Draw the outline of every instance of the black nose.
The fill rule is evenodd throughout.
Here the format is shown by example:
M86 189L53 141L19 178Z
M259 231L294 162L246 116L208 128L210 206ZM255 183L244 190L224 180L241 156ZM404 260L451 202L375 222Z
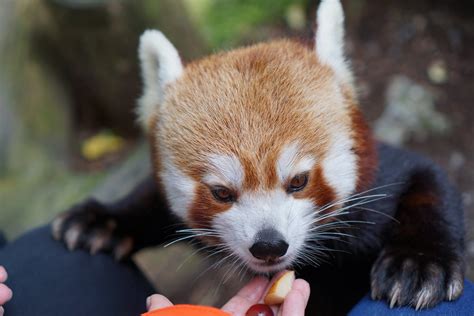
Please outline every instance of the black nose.
M256 237L255 242L249 250L255 258L267 261L274 261L280 257L286 254L287 250L289 246L280 233L274 229L265 229L257 233Z

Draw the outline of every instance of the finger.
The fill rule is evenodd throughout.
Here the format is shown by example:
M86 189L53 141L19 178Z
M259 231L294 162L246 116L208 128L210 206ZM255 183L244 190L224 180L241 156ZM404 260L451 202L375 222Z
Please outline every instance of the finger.
M169 299L162 295L158 294L154 294L147 298L147 307L148 311L150 311L162 308L168 307L173 305Z
M2 283L6 281L8 277L8 275L4 267L2 266L0 266L0 283Z
M12 298L12 291L4 284L0 284L0 305L2 305L4 304Z
M310 293L310 288L309 283L302 279L298 279L294 281L291 291L288 294L280 309L279 315L284 316L304 316Z
M222 310L227 312L234 316L240 316L245 314L249 307L257 303L260 299L264 293L269 281L263 277L256 277L251 281L238 292L237 295L230 299L222 308Z
M4 309L1 305L0 307L0 316L3 316L4 314Z

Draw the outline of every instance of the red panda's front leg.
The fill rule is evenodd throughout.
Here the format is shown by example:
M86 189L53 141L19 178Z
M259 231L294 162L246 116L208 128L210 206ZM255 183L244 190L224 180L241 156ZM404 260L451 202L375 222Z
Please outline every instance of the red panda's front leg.
M117 260L124 259L141 248L166 242L173 232L180 225L178 221L168 210L166 204L157 187L154 179L150 176L136 187L125 197L111 204L105 204L93 199L89 199L74 206L69 210L59 215L52 223L52 229L53 237L64 242L70 251L77 248L87 249L92 255L100 251L112 253Z
M443 300L455 300L461 295L463 288L464 265L462 252L463 244L462 208L458 197L454 190L450 187L443 175L436 168L428 168L414 172L410 179L408 188L400 198L396 216L399 223L395 224L385 246L372 268L371 277L372 298L377 299L386 299L391 307L406 305L410 305L418 309L431 307Z

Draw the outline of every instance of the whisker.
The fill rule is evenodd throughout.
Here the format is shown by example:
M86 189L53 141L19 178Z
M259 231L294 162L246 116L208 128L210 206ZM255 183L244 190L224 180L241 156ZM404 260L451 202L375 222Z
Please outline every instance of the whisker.
M393 183L387 184L375 187L372 188L355 194L352 195L354 196L358 196L367 193L384 188L392 186L401 185L405 183L403 182L395 182Z
M187 236L182 237L172 241L164 245L163 247L166 248L178 242L189 239L197 237L206 236L221 236L219 235L208 233L201 233L199 234L195 234Z
M366 204L377 201L385 197L379 197L377 198L372 198L366 201L363 200L358 202L354 204L350 204L334 211L332 211L322 216L317 216L313 222L314 223L315 223L328 218L338 216L350 214L349 210L358 206Z
M351 202L360 200L376 198L385 198L389 196L388 194L373 194L375 195L360 196L354 197L356 196L350 196L346 198L333 202L324 206L320 209L319 208L318 212L322 212L323 211L334 206Z
M400 221L393 217L387 214L377 210L363 207L356 207L356 209L372 212L377 214L380 215L384 216L398 223L400 223Z
M235 255L232 253L231 253L226 256L220 259L216 262L208 267L194 278L194 282L195 282L210 270L212 269L216 269L224 262L229 258Z
M354 235L343 233L338 232L334 232L326 231L327 232L322 232L314 234L314 235L319 237L320 236L336 236L351 237L355 237Z
M302 249L296 254L296 258L292 265L298 266L305 262L315 266L319 265L319 261L330 252L334 252L351 253L345 250L329 248L320 244L321 241L350 243L348 239L359 237L343 232L336 231L339 229L359 228L354 224L363 224L372 225L377 223L372 221L356 220L341 220L342 217L361 210L371 211L388 217L394 219L390 215L361 206L383 199L390 197L390 195L385 193L369 194L371 192L388 187L401 184L401 183L393 183L372 188L368 190L354 194L350 196L327 204L318 209L314 212L304 216L309 219L308 226L312 226L329 218L333 218L333 221L312 227L301 234L308 235L305 239ZM326 210L341 205L343 206L324 214L320 214Z
M177 268L176 271L179 271L189 260L191 258L200 252L214 247L216 247L212 245L208 245L197 249L191 253L191 254L187 256L185 260L183 260Z

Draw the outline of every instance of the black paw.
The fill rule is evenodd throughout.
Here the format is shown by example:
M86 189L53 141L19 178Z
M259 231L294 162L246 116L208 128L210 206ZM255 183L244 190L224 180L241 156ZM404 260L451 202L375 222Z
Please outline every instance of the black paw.
M70 210L59 215L52 221L52 235L57 240L63 241L69 250L73 250L79 248L88 250L92 254L99 252L105 252L112 253L117 260L121 260L129 256L134 248L133 239L121 231L116 218L107 212L106 206L94 200L88 200L75 206Z
M373 299L386 299L390 305L390 307L407 305L412 306L418 310L420 309L432 307L444 300L455 300L462 294L463 288L463 265L462 260L458 257L438 257L411 250L386 248L380 255L372 267L371 276L371 293Z

